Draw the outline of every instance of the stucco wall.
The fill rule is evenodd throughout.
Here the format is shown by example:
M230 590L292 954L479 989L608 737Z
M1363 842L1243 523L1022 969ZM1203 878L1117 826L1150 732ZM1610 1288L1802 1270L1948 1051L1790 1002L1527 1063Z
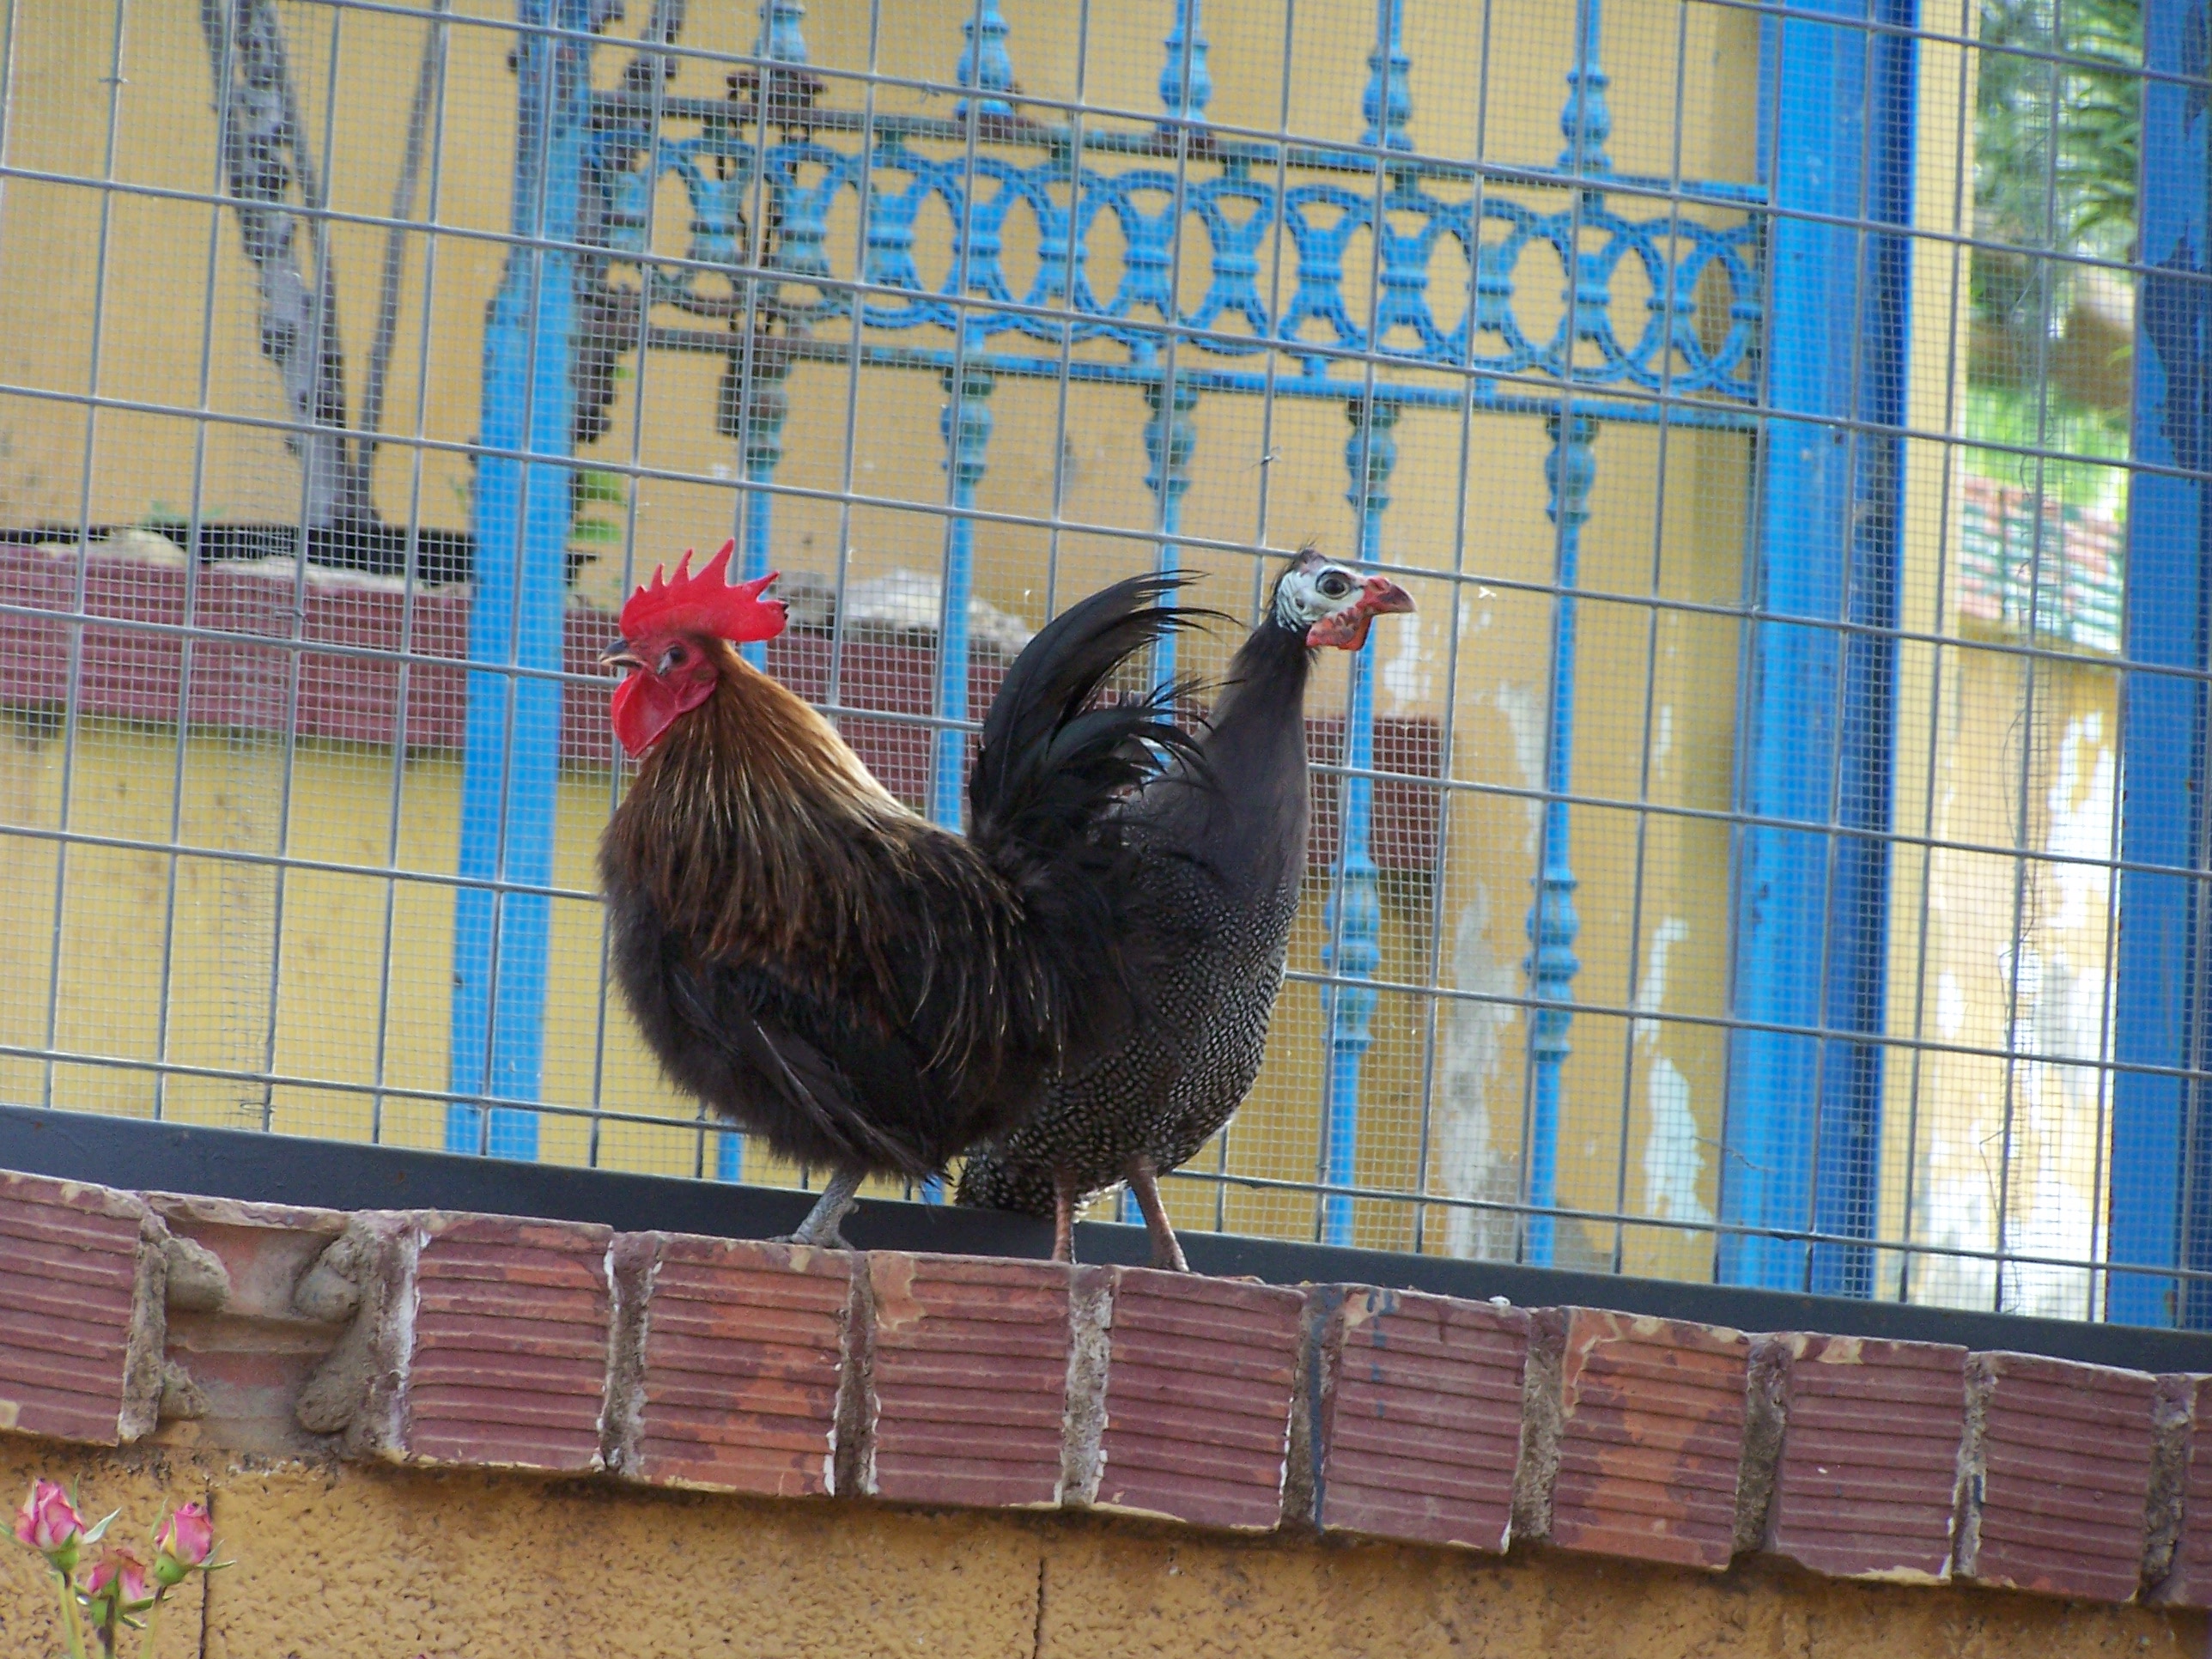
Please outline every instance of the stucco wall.
M93 1455L50 1442L0 1442L0 1493L12 1494L40 1474L79 1480L90 1512L125 1507L119 1527L144 1528L161 1504L208 1496L232 1569L173 1609L161 1659L473 1659L739 1656L1109 1656L1467 1655L1611 1659L1933 1656L2196 1656L2205 1649L2203 1615L2096 1607L1967 1589L1844 1584L1761 1564L1715 1577L1521 1548L1502 1561L1396 1546L1240 1541L1100 1518L1032 1518L898 1511L857 1502L806 1504L633 1492L474 1473L444 1475L292 1462L262 1467L149 1449ZM0 1653L43 1659L60 1646L33 1557L13 1546L0 1559Z

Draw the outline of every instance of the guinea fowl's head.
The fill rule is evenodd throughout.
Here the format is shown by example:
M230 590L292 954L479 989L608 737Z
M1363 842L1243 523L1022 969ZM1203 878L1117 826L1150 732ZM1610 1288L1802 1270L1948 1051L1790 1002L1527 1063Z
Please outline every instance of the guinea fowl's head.
M672 579L657 566L652 581L636 589L619 617L623 635L602 654L599 665L625 673L611 702L612 725L626 751L634 758L644 756L680 717L707 702L723 677L741 666L721 643L766 641L781 632L787 622L785 602L759 598L776 574L732 586L726 579L734 543L727 543L696 575L689 569L692 553L688 549Z
M1382 575L1368 575L1309 546L1297 556L1278 580L1273 600L1274 614L1280 625L1303 632L1307 646L1357 651L1364 644L1374 616L1413 611L1413 602L1402 588Z

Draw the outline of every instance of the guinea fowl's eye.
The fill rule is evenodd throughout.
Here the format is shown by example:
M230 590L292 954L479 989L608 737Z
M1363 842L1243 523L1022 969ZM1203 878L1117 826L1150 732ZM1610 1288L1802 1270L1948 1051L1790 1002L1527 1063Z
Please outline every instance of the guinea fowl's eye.
M1352 583L1349 578L1339 572L1332 571L1322 576L1316 584L1318 591L1323 597L1332 599L1341 599L1352 591Z
M686 659L685 649L680 645L673 645L663 655L657 672L665 674L683 665Z

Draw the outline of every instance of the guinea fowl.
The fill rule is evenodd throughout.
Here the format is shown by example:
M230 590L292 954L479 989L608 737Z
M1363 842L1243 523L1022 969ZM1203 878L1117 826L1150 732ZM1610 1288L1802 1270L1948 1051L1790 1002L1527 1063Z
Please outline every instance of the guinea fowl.
M1121 828L1141 857L1137 924L1161 945L1167 964L1149 986L1147 1017L1088 1063L1061 1076L1032 1118L967 1161L957 1193L959 1203L1055 1218L1054 1260L1072 1261L1073 1214L1085 1198L1125 1180L1140 1204L1152 1241L1154 1266L1188 1270L1158 1193L1158 1177L1189 1160L1232 1116L1259 1072L1306 863L1310 805L1303 700L1316 648L1361 649L1375 615L1412 611L1412 601L1399 586L1305 549L1281 572L1265 616L1236 654L1194 758L1179 758L1127 806Z
M600 855L616 979L669 1078L789 1159L834 1172L794 1242L842 1245L838 1223L868 1174L927 1177L969 1146L1015 1127L1041 1098L1048 1077L1127 1030L1153 963L1132 919L1139 867L1114 804L1193 746L1157 697L1089 706L1115 669L1188 616L1159 604L1172 578L1125 580L1076 605L1037 635L1012 665L986 720L969 786L971 832L964 837L924 820L887 792L820 714L731 648L782 631L784 606L758 596L773 577L728 586L729 545L695 576L685 561L631 596L604 664L627 672L612 699L613 727L641 770L604 835Z

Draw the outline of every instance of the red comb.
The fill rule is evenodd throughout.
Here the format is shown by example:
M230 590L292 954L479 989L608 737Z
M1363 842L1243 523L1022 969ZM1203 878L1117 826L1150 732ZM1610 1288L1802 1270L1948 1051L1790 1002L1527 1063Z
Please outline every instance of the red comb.
M658 565L650 583L639 587L623 606L619 621L624 636L633 641L672 631L708 635L740 643L768 640L781 633L787 623L787 609L783 600L760 600L759 593L777 578L775 572L735 586L726 582L726 570L735 546L731 540L695 576L689 568L693 552L688 549L672 579Z

